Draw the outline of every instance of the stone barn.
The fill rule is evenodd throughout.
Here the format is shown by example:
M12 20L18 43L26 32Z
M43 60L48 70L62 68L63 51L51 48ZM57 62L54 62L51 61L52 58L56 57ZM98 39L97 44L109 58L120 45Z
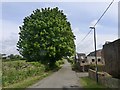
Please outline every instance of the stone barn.
M105 62L105 71L111 75L115 78L119 78L120 80L120 39L117 40L113 42L105 43L103 46L103 55Z

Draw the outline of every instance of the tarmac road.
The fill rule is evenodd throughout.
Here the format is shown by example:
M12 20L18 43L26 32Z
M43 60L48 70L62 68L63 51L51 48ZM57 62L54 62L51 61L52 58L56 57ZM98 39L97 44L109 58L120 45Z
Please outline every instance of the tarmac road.
M62 68L58 71L54 73L46 78L45 78L37 83L30 87L28 88L63 88L76 87L80 87L80 83L79 78L75 72L73 70L72 72L71 66L70 62L69 64L67 60L65 60L65 63Z

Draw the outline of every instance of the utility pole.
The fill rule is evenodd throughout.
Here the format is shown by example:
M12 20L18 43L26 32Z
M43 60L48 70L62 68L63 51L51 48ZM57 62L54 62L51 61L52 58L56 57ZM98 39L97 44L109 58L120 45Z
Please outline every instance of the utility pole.
M89 28L94 30L94 43L95 51L95 55L96 67L96 81L98 84L98 69L97 62L97 58L96 45L96 31L95 27L91 27Z

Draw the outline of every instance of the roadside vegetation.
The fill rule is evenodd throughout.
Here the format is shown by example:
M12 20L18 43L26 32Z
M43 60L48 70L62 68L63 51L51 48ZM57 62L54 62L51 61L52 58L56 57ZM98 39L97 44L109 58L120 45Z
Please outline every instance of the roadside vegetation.
M2 70L0 70L0 85L1 87L2 77Z
M62 58L65 57L69 56L69 57L73 55L75 51L75 45L74 41L75 37L72 31L70 22L68 22L68 20L66 16L61 9L60 11L58 7L52 8L48 8L50 7L46 8L43 8L34 10L30 15L25 17L21 26L19 26L20 31L19 34L19 39L17 45L17 49L19 52L21 56L12 54L7 57L6 58L6 54L2 54L3 64L3 74L2 81L3 87L7 87L12 88L10 87L19 88L24 88L30 85L31 83L32 82L45 77L49 75L49 73L53 72L61 68L61 65L65 63L64 62ZM29 84L27 84L23 83L25 82Z
M28 61L38 61L45 65L48 64L49 68L50 69L54 69L56 61L58 61L62 59L63 57L72 56L75 52L75 45L74 41L75 37L72 31L70 22L68 21L67 17L63 12L63 10L59 10L59 8L57 7L53 8L47 7L49 8L43 8L34 10L31 14L27 16L23 19L23 23L22 24L19 28L20 30L19 35L19 39L17 45L17 49L22 56Z
M0 90L2 87L2 70L0 70Z
M74 63L74 57L73 56L68 58L67 59L69 63L71 63L72 66Z
M97 65L98 69L99 72L103 72L105 67L105 65L99 64ZM89 67L90 69L95 70L96 69L96 65L95 64L91 64Z
M27 62L24 60L9 61L11 60L7 61L6 61L2 63L3 68L2 66L3 71L2 84L3 88L25 88L33 84L39 80L40 80L45 77L51 74L53 74L51 73L61 68L61 65L64 64L63 60L57 61L56 64L56 68L55 68L51 70L49 69L48 71L47 66L44 66L46 65L39 63L41 62Z
M93 80L88 77L81 77L80 80L81 84L83 88L87 88L87 90L95 90L93 89L98 90L100 90L101 87L101 89L104 88L108 88L98 83L97 85L96 81Z

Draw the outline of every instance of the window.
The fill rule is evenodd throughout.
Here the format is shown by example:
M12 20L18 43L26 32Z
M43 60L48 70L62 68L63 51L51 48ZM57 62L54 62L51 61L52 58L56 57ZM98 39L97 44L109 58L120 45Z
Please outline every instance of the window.
M100 60L102 59L98 59L98 62L102 61Z
M92 63L93 62L96 60L92 59Z
M85 61L82 61L82 63L85 63Z

